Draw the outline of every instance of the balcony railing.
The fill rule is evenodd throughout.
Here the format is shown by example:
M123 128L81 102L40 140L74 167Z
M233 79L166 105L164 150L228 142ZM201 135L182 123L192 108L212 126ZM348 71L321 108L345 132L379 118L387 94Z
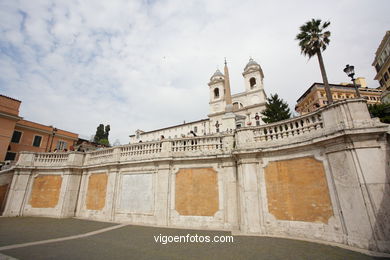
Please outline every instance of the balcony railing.
M34 166L66 166L68 161L69 155L69 153L36 153L34 157Z
M319 130L323 128L323 122L320 113L307 114L307 115L296 118L262 126L257 128L253 129L254 133L254 140L258 142L266 142L283 139L292 138L309 134Z
M171 151L173 152L194 151L203 151L218 150L222 150L223 146L223 137L221 136L212 136L208 137L199 137L187 138L179 139L171 141Z

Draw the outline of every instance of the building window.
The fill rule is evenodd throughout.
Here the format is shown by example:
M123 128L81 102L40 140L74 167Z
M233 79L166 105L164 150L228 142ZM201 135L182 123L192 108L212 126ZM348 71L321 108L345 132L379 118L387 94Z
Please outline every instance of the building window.
M214 91L214 98L218 98L219 96L219 88L215 88Z
M233 105L233 111L237 111L239 108L239 103L238 102L234 102Z
M35 147L40 147L42 139L42 136L36 136L38 135L34 136L33 145Z
M21 138L22 132L18 131L14 131L13 134L11 141L13 143L19 143Z
M380 86L384 86L384 80L382 79L379 81L380 85Z
M389 76L387 72L384 74L384 79L386 82L389 78Z
M198 129L196 125L194 128L194 131L196 134Z
M249 79L251 89L254 89L252 88L256 87L256 80L253 76L251 79L250 77L250 81Z
M5 161L9 160L14 161L16 157L16 153L12 152L7 152L6 154Z
M258 113L255 114L256 126L260 126L260 117Z
M61 151L67 148L67 142L63 141L58 141L56 147L57 150Z
M375 65L376 72L379 72L381 67L378 63Z

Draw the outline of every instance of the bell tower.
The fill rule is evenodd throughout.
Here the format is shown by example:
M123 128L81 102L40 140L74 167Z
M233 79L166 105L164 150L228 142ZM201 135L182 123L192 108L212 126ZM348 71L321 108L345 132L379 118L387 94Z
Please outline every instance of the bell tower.
M261 66L255 61L251 58L250 58L248 63L247 64L244 69L244 71L242 74L244 78L245 86L245 92L247 93L251 96L247 105L252 105L261 103L266 102L266 95L264 91L264 87L263 83L264 75Z
M225 80L225 76L217 69L215 73L211 76L210 81L208 84L209 88L209 94L210 98L209 102L210 108L210 114L218 113L219 112L223 112L225 109L226 104L225 99L225 88L224 84Z

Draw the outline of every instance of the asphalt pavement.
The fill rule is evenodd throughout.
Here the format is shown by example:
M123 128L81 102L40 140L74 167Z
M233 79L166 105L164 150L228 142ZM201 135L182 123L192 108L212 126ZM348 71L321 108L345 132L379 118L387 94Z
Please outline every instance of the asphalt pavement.
M66 219L19 217L12 218L0 217L0 260L7 259L24 259L28 260L43 259L97 259L181 259L243 259L308 260L323 260L328 259L337 260L354 259L361 260L386 259L367 255L353 251L332 246L296 240L278 238L241 236L231 236L231 232L163 228L116 224L70 218ZM227 242L212 242L216 239L221 240L234 240ZM208 237L211 242L206 242Z

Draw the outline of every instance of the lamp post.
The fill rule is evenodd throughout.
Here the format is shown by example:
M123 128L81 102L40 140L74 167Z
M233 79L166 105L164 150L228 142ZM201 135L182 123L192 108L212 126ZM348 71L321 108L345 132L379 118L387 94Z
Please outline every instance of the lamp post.
M355 74L354 70L354 66L347 64L343 71L350 77L351 77L352 82L353 82L357 97L360 98L360 93L357 86L355 82L354 76Z
M52 133L52 137L50 147L49 149L50 153L52 149L52 145L53 143L54 137L58 129L57 128L53 128Z

